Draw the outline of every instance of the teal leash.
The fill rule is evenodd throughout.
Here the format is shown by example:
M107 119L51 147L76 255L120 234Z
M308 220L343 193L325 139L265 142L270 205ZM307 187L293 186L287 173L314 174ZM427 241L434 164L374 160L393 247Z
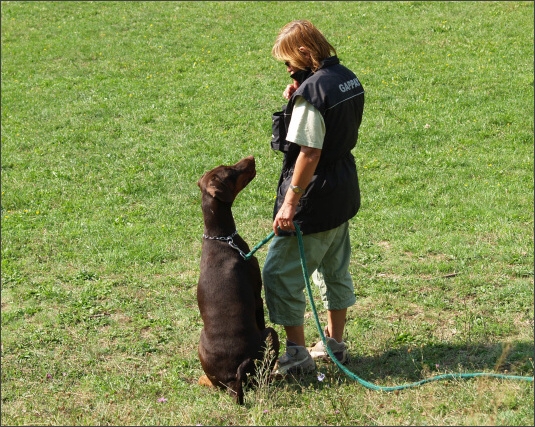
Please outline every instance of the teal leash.
M254 254L257 251L272 238L273 238L275 234L273 231L267 236L259 243L247 254L244 257L245 260L249 260Z
M419 386L428 383L441 380L452 379L460 379L480 377L488 377L512 380L520 380L533 382L533 376L520 376L482 372L476 373L459 373L443 374L435 376L415 382L396 386L379 386L364 380L346 368L334 355L327 343L317 312L314 301L310 284L308 271L307 271L302 234L298 225L294 223L296 229L302 269L307 291L316 325L322 341L331 359L338 367L342 371L350 378L358 382L365 387L377 391L387 391L387 392L406 389ZM250 253L244 256L246 260L250 259L256 251L274 237L275 233L272 232L252 249Z

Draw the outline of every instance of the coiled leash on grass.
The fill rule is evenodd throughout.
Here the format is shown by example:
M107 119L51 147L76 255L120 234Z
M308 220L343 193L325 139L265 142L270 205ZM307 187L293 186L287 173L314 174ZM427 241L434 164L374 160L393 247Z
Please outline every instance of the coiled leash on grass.
M362 385L370 389L378 391L395 391L419 386L430 382L449 379L456 379L480 377L489 377L513 380L521 380L533 382L534 378L529 376L520 376L481 372L477 373L460 373L442 374L415 382L396 386L379 386L362 379L345 367L334 355L327 343L319 319L314 302L307 269L302 238L302 234L298 225L294 223L297 235L302 269L308 295L318 331L324 345L332 361L348 376L352 379L357 381ZM244 256L245 261L250 259L256 251L271 239L276 234L272 232L252 249L250 253Z

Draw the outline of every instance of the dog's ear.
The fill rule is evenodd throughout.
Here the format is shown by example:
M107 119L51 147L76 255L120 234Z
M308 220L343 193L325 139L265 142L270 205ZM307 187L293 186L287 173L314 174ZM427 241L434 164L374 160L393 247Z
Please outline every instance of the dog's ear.
M208 184L206 189L207 193L216 198L224 202L231 203L234 199L234 195L232 189L222 181L216 176L212 176Z
M202 184L201 184L207 173L206 171L202 176L198 179L197 184L202 191Z

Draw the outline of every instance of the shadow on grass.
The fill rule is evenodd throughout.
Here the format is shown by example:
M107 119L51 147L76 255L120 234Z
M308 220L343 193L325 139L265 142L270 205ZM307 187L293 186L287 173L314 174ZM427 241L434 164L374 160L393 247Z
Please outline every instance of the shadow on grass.
M346 367L358 376L371 382L377 380L381 381L390 378L395 378L399 380L416 381L433 376L446 373L464 373L487 372L525 376L533 374L533 368L534 342L517 342L512 344L503 344L499 343L489 344L478 343L467 345L437 344L427 345L419 347L407 346L394 350L390 350L382 354L368 357L362 357L354 356Z
M480 372L520 376L533 376L534 342L516 342L511 344L496 343L492 344L475 343L467 345L439 344L425 345L420 347L406 346L371 356L360 356L352 354L349 362L344 366L360 379L379 386L396 386L408 384L443 374L471 374ZM294 385L318 388L322 387L317 377L319 373L324 373L331 377L338 376L340 381L355 381L339 369L337 365L329 361L318 361L316 373L304 376L287 378L287 382Z

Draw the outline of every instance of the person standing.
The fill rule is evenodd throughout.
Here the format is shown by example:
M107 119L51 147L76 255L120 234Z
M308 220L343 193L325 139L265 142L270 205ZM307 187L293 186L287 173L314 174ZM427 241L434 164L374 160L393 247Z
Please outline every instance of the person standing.
M340 63L335 49L312 23L306 20L296 20L285 25L280 31L272 49L273 58L284 63L293 81L286 88L283 95L289 102L282 112L274 117L272 148L283 152L284 156L273 214L273 228L275 236L270 244L262 272L267 306L271 322L284 326L286 337L286 351L277 361L275 373L282 374L312 371L316 368L314 358L328 356L322 341L307 350L304 337L305 289L294 222L298 225L302 233L308 271L313 271L312 277L319 290L328 315L325 329L326 341L335 356L344 364L348 359L347 348L343 340L347 309L355 303L353 283L349 271L350 253L349 220L356 215L360 207L360 190L355 160L351 151L356 145L364 107L364 90L356 75Z

